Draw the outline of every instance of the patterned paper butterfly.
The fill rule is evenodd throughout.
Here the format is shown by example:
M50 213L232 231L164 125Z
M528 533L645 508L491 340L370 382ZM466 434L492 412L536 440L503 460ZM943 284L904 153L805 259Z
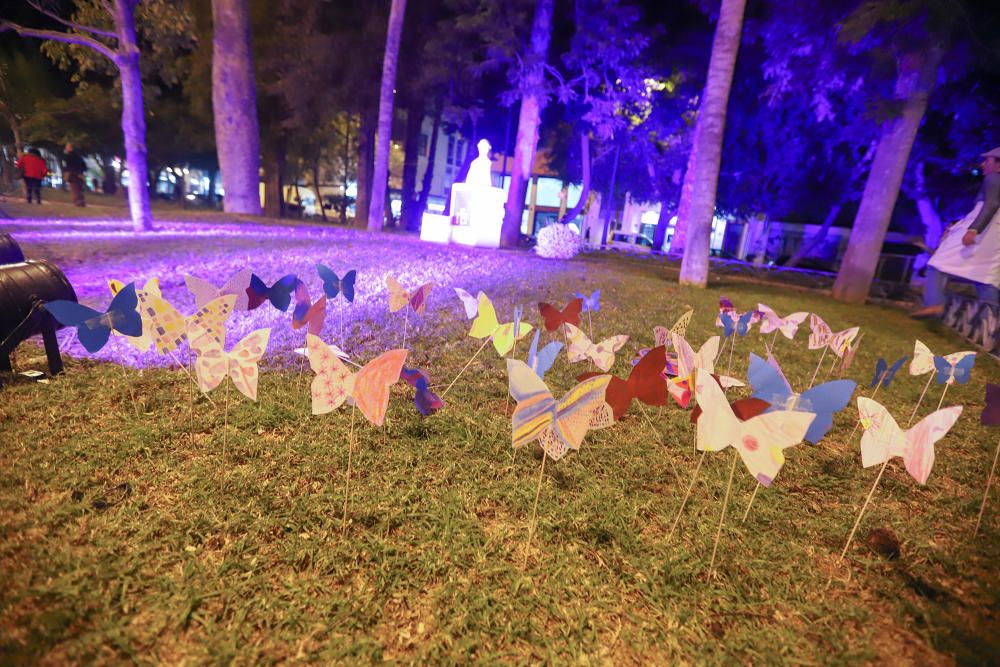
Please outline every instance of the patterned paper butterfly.
M761 313L760 334L769 334L775 331L780 331L783 336L790 340L794 338L800 325L809 317L809 313L805 312L795 312L783 318L778 316L774 310L759 302L757 311Z
M622 348L629 339L628 335L616 335L595 344L577 327L566 322L563 326L568 343L567 351L568 359L571 363L588 360L592 361L600 370L606 372L613 366L615 359L615 353Z
M490 338L498 354L505 356L513 348L515 341L522 339L533 330L533 326L527 323L522 323L516 309L514 321L504 324L499 323L494 306L488 297L481 293L478 303L478 311L468 335L479 340Z
M104 313L80 304L75 301L57 300L45 303L42 307L46 310L62 325L76 328L79 341L88 352L95 353L104 347L114 330L126 336L137 337L143 333L143 323L136 309L138 301L134 283L130 283L119 291L113 298L108 308Z
M908 369L911 375L922 375L937 370L936 383L954 384L956 382L964 384L968 381L975 362L976 353L972 351L964 351L956 352L946 355L936 355L921 341L917 340L915 344L913 358Z
M464 289L455 287L454 290L457 296L459 297L463 304L467 319L472 319L478 314L478 301L480 297L484 296L484 293L480 290L476 296L472 295Z
M515 448L519 448L537 439L545 453L554 460L560 460L570 449L579 450L587 431L610 426L613 422L613 417L604 395L611 376L602 375L580 382L557 401L547 386L527 364L517 359L507 359L509 382L509 391L517 404L512 415L512 443Z
M236 295L233 310L244 311L248 309L249 297L247 291L250 286L251 279L253 274L248 268L235 274L221 287L216 287L213 283L198 277L185 275L184 280L187 287L195 299L196 307L199 308L220 297L230 294Z
M907 471L918 483L925 484L932 469L935 459L934 444L947 434L962 413L963 406L953 406L933 412L908 431L903 431L886 408L874 400L860 396L857 401L860 421L865 430L861 442L862 465L866 468L883 463L894 457L902 457Z
M193 326L190 334L197 357L195 367L199 389L206 394L216 388L228 374L237 390L251 400L256 401L259 372L258 363L264 354L269 342L270 328L259 329L247 335L227 353L221 344L199 327Z
M152 343L152 337L149 332L149 326L143 322L143 332L139 337L124 336L127 341L140 352L146 352ZM148 280L143 288L136 288L136 292L137 298L141 300L143 295L151 295L157 297L161 297L158 279L155 277ZM116 296L126 285L121 281L114 279L108 279L108 285L111 292L112 296ZM113 331L114 336L122 334Z
M409 304L414 312L421 315L425 312L427 304L427 299L433 287L433 283L427 283L419 287L411 293L406 290L393 276L386 277L386 284L390 292L389 301L389 308L390 312L396 312L402 309Z
M670 329L660 326L654 327L654 346L660 346L662 345L668 348L672 348L672 339L671 334L676 333L682 337L686 336L687 329L693 316L694 309L688 309L680 317Z
M689 403L697 370L702 369L714 376L714 361L717 356L721 340L719 336L709 337L696 354L690 345L681 335L673 334L672 339L674 349L677 355L677 375L669 380L667 388L670 395L680 407L686 408ZM725 388L744 386L743 382L729 376L718 376L718 382Z
M391 386L399 380L407 355L407 350L401 349L392 350L381 355L361 368L357 373L352 373L329 347L317 336L307 334L307 347L310 366L316 375L311 384L312 413L316 415L329 413L350 399L368 421L380 427L384 422L388 406Z
M814 313L809 315L810 323L809 349L819 349L827 347L841 358L854 341L860 331L860 327L853 327L834 334L826 323Z

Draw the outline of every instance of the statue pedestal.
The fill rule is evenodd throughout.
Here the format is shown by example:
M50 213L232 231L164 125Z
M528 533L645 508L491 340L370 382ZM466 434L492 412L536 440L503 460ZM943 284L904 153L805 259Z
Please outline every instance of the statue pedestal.
M502 189L483 185L463 183L456 183L452 186L450 211L451 217L425 213L422 218L421 240L441 243L449 241L470 246L495 248L499 247L501 230L504 213L504 193ZM445 220L449 229L445 230Z

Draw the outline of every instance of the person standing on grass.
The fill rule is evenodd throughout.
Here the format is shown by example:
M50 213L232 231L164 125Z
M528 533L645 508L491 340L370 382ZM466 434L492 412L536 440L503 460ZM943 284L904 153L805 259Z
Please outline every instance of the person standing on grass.
M86 166L82 157L74 151L74 147L72 143L67 143L64 150L64 156L63 169L65 177L69 184L74 205L82 207L85 206L84 190L85 186L83 176L86 170Z
M979 300L996 305L1000 302L1000 146L982 155L983 183L971 212L946 230L937 249L928 261L923 299L923 307L910 315L918 320L942 316L944 311L945 291L949 276L956 276L974 282Z
M37 148L32 148L18 158L15 166L21 172L25 187L27 204L31 203L33 194L38 204L41 204L41 183L48 173L47 165Z

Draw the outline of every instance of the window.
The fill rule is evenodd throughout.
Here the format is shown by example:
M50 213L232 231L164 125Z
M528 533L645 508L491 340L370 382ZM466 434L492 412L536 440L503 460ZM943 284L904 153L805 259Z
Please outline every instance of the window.
M454 135L450 135L448 138L447 157L447 165L455 165L455 149L456 141Z
M459 140L457 144L457 148L455 154L455 164L458 165L464 164L465 156L465 152L466 140Z

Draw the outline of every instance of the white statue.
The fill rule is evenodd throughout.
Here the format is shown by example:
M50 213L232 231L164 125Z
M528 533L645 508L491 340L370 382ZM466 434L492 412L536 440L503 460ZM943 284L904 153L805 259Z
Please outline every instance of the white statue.
M465 182L467 185L493 187L491 172L492 163L489 157L489 153L491 146L488 140L483 139L478 142L477 146L479 154L477 158L472 161Z

